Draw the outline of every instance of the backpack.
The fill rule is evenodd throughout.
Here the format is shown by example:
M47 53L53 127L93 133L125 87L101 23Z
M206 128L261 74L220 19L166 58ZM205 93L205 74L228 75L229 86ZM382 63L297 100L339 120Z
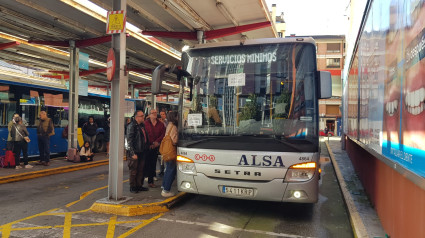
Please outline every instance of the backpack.
M62 138L67 139L68 139L68 125L63 129L62 134Z
M162 158L165 162L166 161L176 160L177 156L177 149L175 145L174 146L171 138L170 135L171 129L164 137L160 145L159 151L162 156Z

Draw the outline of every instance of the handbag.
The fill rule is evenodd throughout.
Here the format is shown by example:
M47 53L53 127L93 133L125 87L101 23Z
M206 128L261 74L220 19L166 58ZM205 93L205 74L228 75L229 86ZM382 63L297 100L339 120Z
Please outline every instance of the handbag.
M173 144L172 140L169 134L171 130L170 130L166 136L165 134L165 136L161 142L160 146L159 151L162 156L162 158L165 162L166 161L176 160L177 156L177 147L174 145Z
M24 140L28 143L31 141L28 136L23 136L19 131L15 125L16 132L20 135L20 136L24 138Z

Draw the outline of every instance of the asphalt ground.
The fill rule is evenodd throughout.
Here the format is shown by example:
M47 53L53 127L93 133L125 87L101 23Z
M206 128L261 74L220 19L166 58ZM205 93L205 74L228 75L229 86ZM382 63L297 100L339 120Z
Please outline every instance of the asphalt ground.
M385 232L375 211L370 203L362 186L356 174L349 158L345 151L341 149L340 137L322 137L327 147L322 149L328 150L349 213L353 231L355 237L386 237ZM149 191L143 192L143 196L133 196L127 189L123 189L123 200L115 202L102 197L97 191L107 189L107 186L93 190L81 194L80 199L69 204L65 207L80 207L76 204L84 204L84 207L89 207L92 212L132 217L133 216L162 214L167 211L175 204L179 201L185 198L187 194L176 191L176 186L173 187L176 196L168 198L163 198L160 194L160 188L151 188ZM36 165L34 161L29 163L35 167L29 169L22 169L0 168L0 184L9 183L50 175L70 172L108 164L109 160L104 153L96 154L94 162L71 163L62 157L51 159L50 166ZM72 211L48 211L44 213L35 215L34 218L41 216L47 216L50 214L61 215L65 216L65 226L67 225L66 220L68 214L72 214ZM9 233L13 223L0 224L1 231L3 236ZM140 223L145 225L150 220L148 219ZM113 221L109 221L110 227L114 227ZM85 210L78 215L84 215Z

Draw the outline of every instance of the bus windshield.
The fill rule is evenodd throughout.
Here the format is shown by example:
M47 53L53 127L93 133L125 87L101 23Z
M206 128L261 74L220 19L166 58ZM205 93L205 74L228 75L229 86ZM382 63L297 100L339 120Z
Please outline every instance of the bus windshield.
M184 52L182 59L184 69L191 74L193 82L192 99L190 108L184 110L181 122L181 140L188 141L216 138L226 136L270 138L291 143L309 142L317 144L317 111L315 45L305 43L278 43L274 44L251 45L194 49ZM189 93L185 92L185 98L189 98Z

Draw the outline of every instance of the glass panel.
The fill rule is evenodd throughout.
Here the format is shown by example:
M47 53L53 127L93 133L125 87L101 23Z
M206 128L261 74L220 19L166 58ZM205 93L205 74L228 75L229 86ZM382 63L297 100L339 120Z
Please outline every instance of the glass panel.
M184 53L183 62L187 70L193 77L193 98L189 112L184 113L183 130L183 136L188 136L253 135L270 136L275 138L298 139L311 139L317 137L316 126L316 93L314 80L316 71L315 58L315 46L308 44L275 44L267 45L215 48L192 50ZM190 93L186 92L185 97L189 97ZM189 86L190 80L186 79Z
M327 43L327 52L331 52L338 53L340 52L340 43Z

